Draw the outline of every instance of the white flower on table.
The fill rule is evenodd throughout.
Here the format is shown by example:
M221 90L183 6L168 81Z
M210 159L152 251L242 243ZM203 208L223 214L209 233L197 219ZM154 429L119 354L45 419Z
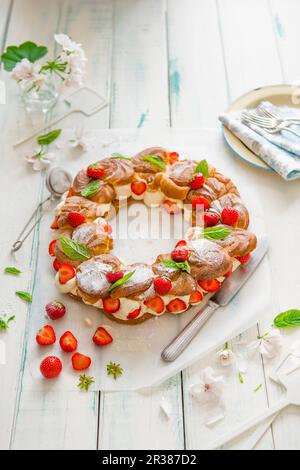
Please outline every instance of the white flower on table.
M47 153L42 149L43 148L37 147L33 153L25 156L25 160L29 163L33 165L32 168L36 171L42 171L53 163L56 157L57 156L53 153Z
M11 76L13 79L19 82L21 87L25 89L32 87L41 87L45 82L47 78L44 74L40 73L41 66L37 64L32 63L27 59L25 58L18 62L12 71Z
M267 332L261 336L258 336L256 340L252 342L248 345L248 349L250 353L259 351L263 356L269 359L273 358L279 354L282 348L283 343L281 334L278 329L274 328Z
M59 90L61 93L69 88L81 86L83 85L83 79L85 75L86 71L86 65L87 59L81 44L75 42L70 39L67 35L63 34L56 34L54 37L56 42L62 47L62 51L58 59L59 63L62 65L64 74L63 80L60 85Z
M86 152L93 148L95 140L94 138L88 130L81 127L75 129L75 138L71 140L70 141L70 146L74 148L75 148L79 147L82 151Z
M217 359L219 364L224 367L227 367L231 365L235 362L235 355L232 350L228 347L228 343L226 343L223 349L217 352Z
M190 386L190 393L199 403L206 404L210 403L215 404L221 402L225 383L223 376L216 376L214 371L210 366L202 370L199 383Z

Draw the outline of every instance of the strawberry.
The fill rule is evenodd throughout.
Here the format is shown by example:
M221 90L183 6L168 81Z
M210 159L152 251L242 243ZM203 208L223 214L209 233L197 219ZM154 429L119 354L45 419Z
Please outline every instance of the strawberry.
M215 279L207 279L209 280L198 281L198 285L204 290L207 292L214 292L218 290L221 286L221 282L219 280Z
M182 300L178 298L174 298L176 299L171 300L167 306L166 309L167 307L168 312L173 313L178 313L186 310L187 308L187 307L186 303Z
M189 303L193 304L201 302L203 298L203 296L201 292L196 290L196 291L193 292L190 296Z
M165 305L163 299L159 296L157 296L144 302L145 305L151 310L158 314L159 314L163 313L165 309Z
M222 223L227 225L234 226L237 222L239 218L239 214L237 210L229 206L228 206L224 208L223 209L221 213L221 219Z
M58 223L58 217L55 217L50 227L51 229L55 229L54 230L59 228Z
M175 248L185 246L187 246L187 242L184 240L180 240L175 246Z
M60 345L63 351L68 352L73 352L77 349L78 343L77 339L76 338L70 331L67 331L61 336L60 341Z
M134 319L138 317L141 311L141 307L137 309L136 309L128 314L127 317L127 319Z
M52 301L47 304L45 308L47 314L51 320L56 320L63 317L64 316L66 312L66 308L65 307L61 302L57 301Z
M79 353L75 353L72 357L72 365L74 370L84 370L89 368L92 362L90 357L84 355Z
M76 272L74 268L70 265L66 263L62 263L60 267L58 273L59 271L59 281L61 284L65 284L70 280L76 276Z
M62 370L62 364L59 358L54 356L49 356L44 359L40 365L40 370L43 376L48 379L56 378L61 372Z
M248 262L251 256L251 254L249 253L243 256L235 258L242 264L244 264Z
M165 295L169 292L172 287L172 283L170 280L163 277L158 277L154 279L154 288L157 293L161 295Z
M74 196L75 194L74 188L72 187L70 187L68 192L67 194L67 198L70 197Z
M187 260L189 255L189 252L187 248L185 247L177 247L179 248L175 248L171 253L171 257L173 261L178 262L183 262Z
M36 340L39 345L51 345L55 343L56 341L56 337L54 329L49 325L47 325L42 327L39 331L36 336Z
M176 202L168 200L166 200L163 202L163 206L166 211L169 215L176 215L180 213L181 213L181 209L176 203Z
M121 279L124 277L124 273L120 271L115 271L117 272L108 272L106 275L107 280L112 284Z
M139 196L143 194L146 190L147 189L147 185L146 182L142 181L136 181L131 184L131 191L135 194Z
M86 219L84 215L76 211L72 211L68 213L68 219L71 226L75 228L76 227L84 223Z
M59 271L59 269L61 265L56 258L55 258L53 262L53 268L56 270L54 271Z
M51 241L48 248L48 252L51 257L54 257L55 255L55 249L57 240L56 239Z
M119 310L120 306L120 300L118 299L113 299L109 297L103 300L103 308L105 312L111 314L115 313Z
M196 190L201 188L204 184L204 176L201 174L203 173L197 173L190 182L189 184L191 188L191 189Z
M168 163L169 165L173 165L175 163L179 160L179 154L176 152L170 152L168 156Z
M112 226L109 224L107 224L103 226L104 231L109 235L112 234Z
M87 174L90 178L95 179L100 179L104 176L105 172L105 169L99 164L101 163L94 163L87 168Z
M224 275L224 277L227 278L231 276L233 271L233 266L232 264L230 268Z
M203 217L205 227L210 227L214 226L218 223L219 219L219 217L218 215L214 213L206 212Z
M104 346L110 344L113 340L112 336L108 333L106 329L102 327L99 327L96 331L92 339L94 343L98 346Z
M198 196L192 200L192 208L195 210L200 211L209 209L210 205L209 200L203 196Z

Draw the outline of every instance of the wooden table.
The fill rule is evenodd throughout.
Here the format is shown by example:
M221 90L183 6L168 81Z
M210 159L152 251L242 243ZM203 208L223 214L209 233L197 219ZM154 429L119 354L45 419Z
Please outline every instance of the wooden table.
M102 128L171 126L181 128L217 126L217 116L229 103L243 92L261 85L295 82L300 76L300 45L299 28L300 4L297 0L86 0L0 0L0 35L2 48L30 39L54 49L53 32L65 32L83 44L89 58L88 69L89 84L110 99L112 105L87 124ZM1 339L6 345L6 365L0 365L0 448L27 449L202 449L215 435L215 429L204 426L201 408L191 398L188 392L189 384L197 379L202 368L212 363L211 356L147 393L94 393L64 392L30 393L22 391L27 307L12 295L15 290L32 286L35 274L35 247L38 242L38 233L19 256L19 265L25 268L22 280L1 275L1 307L16 314L16 322ZM240 171L249 174L249 185L256 185L265 213L267 229L271 239L270 259L273 288L273 307L259 325L242 334L242 340L253 340L259 331L267 329L274 315L285 309L300 307L299 182L286 183L277 176L251 168L224 149L229 158L235 158ZM28 171L24 175L24 163L11 149L11 135L21 122L13 102L0 106L1 132L1 267L7 266L9 248L22 223L40 198L41 176ZM249 366L244 386L240 384L236 373L229 374L227 392L230 402L226 417L217 427L220 433L276 401L281 393L268 379L269 364L262 360ZM300 449L300 412L290 407L265 434L257 448L264 449ZM164 395L171 401L174 413L171 420L164 419L158 406ZM299 336L299 331L286 338L290 342ZM80 122L72 119L64 123L69 126ZM253 393L258 383L263 385L259 392ZM233 348L241 338L232 341Z

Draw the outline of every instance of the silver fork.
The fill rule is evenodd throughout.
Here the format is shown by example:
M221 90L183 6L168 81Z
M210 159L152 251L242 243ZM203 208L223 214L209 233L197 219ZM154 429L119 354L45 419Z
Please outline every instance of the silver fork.
M299 124L300 122L300 118L292 117L286 117L284 118L277 115L276 115L267 109L262 106L259 106L259 111L266 117L267 117L279 120L277 121L285 122L289 124L294 124L292 123Z
M278 120L274 118L266 117L261 116L253 112L247 111L242 112L242 117L244 121L262 128L268 132L274 134L279 132L285 130L299 137L300 137L300 133L288 127L285 122Z

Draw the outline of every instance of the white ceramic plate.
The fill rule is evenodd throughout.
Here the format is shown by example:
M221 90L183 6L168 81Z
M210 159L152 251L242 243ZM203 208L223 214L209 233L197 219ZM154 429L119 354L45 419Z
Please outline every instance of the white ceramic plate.
M247 108L254 108L262 101L269 101L275 105L295 107L300 109L300 104L299 95L297 95L297 87L290 85L275 85L271 86L268 86L255 89L243 95L233 102L227 110L226 112L237 111ZM268 166L265 162L256 155L248 148L229 130L223 126L223 131L225 140L231 149L241 158L251 164L261 169L273 172L274 170Z

